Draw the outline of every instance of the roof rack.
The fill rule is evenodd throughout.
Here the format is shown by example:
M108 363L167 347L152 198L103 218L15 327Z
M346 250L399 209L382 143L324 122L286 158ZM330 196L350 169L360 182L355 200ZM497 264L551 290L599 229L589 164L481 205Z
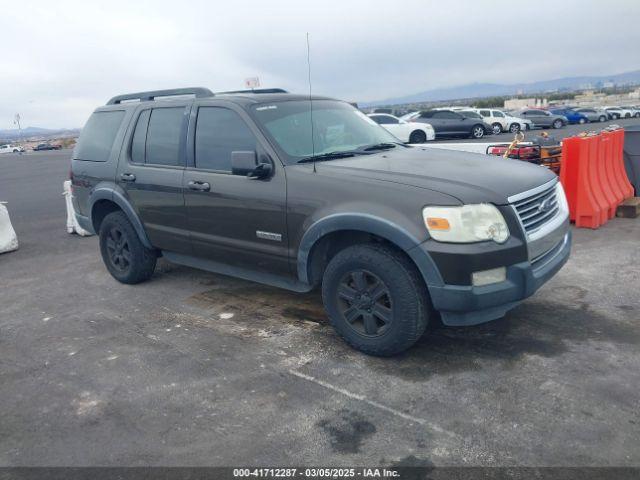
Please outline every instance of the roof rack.
M183 95L193 95L197 98L208 97L214 96L214 93L210 89L199 87L192 87L190 88L183 88L160 90L142 92L119 95L112 98L107 102L107 105L121 104L123 101L138 100L141 102L146 101L152 101L157 97L163 97Z
M245 93L262 94L285 93L290 93L284 89L278 88L267 88L265 89L257 89L241 90L231 91L217 92L217 94L238 94Z

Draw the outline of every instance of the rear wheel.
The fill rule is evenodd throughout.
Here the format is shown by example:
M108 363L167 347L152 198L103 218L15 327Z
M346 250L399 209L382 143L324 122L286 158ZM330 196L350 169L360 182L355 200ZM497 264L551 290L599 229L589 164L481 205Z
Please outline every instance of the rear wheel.
M580 118L578 122L580 124L584 124L586 123L586 119L584 118Z
M497 123L493 123L495 124L492 124L492 129L494 134L498 134L502 133L502 128L501 124Z
M562 128L563 124L562 120L557 119L557 120L554 121L552 125L554 129L557 129Z
M481 125L476 125L472 128L471 132L471 136L474 138L478 139L483 138L484 134L485 134L484 127Z
M108 214L101 223L99 232L100 240L100 248L104 263L110 273L116 280L126 284L135 284L149 279L152 275L155 267L157 256L155 252L145 247L140 240L133 226L121 210Z
M509 128L509 132L514 133L516 133L520 131L520 125L517 123L512 123Z
M603 122L607 121L607 117L603 115L599 117L599 122Z
M429 306L426 289L417 270L402 253L390 247L370 244L350 246L336 254L329 263L323 277L322 288L323 301L333 327L349 345L367 354L382 356L390 356L406 350L420 338L427 326Z
M411 133L409 139L409 143L423 143L427 141L427 137L425 132L421 130L416 130Z

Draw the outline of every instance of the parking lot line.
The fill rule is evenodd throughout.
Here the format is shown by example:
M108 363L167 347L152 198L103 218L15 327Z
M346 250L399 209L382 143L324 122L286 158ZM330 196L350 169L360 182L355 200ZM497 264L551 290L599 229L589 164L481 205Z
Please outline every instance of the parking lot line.
M360 401L376 408L387 412L411 422L426 426L435 432L449 436L452 438L458 438L457 435L438 426L431 423L424 419L413 416L388 406L367 398L366 396L351 392L343 388L334 385L306 374L290 369L289 373L297 377L308 381L356 400Z

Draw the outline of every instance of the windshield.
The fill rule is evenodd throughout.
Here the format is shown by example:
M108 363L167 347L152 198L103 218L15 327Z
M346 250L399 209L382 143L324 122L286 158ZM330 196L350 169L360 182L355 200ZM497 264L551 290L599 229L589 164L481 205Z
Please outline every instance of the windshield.
M254 116L278 146L286 162L290 164L309 157L336 152L348 152L365 153L363 148L384 143L398 143L399 140L363 113L347 103L333 100L313 100L311 113L311 102L307 100L283 101L257 105L253 107ZM311 120L313 116L313 143L311 139Z

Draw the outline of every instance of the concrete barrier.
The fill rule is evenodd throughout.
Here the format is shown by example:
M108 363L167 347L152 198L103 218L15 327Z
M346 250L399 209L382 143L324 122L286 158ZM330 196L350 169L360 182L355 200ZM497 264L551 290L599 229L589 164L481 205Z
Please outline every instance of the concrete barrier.
M4 202L0 202L0 253L10 252L18 249L18 241L16 233L11 224L9 214Z

